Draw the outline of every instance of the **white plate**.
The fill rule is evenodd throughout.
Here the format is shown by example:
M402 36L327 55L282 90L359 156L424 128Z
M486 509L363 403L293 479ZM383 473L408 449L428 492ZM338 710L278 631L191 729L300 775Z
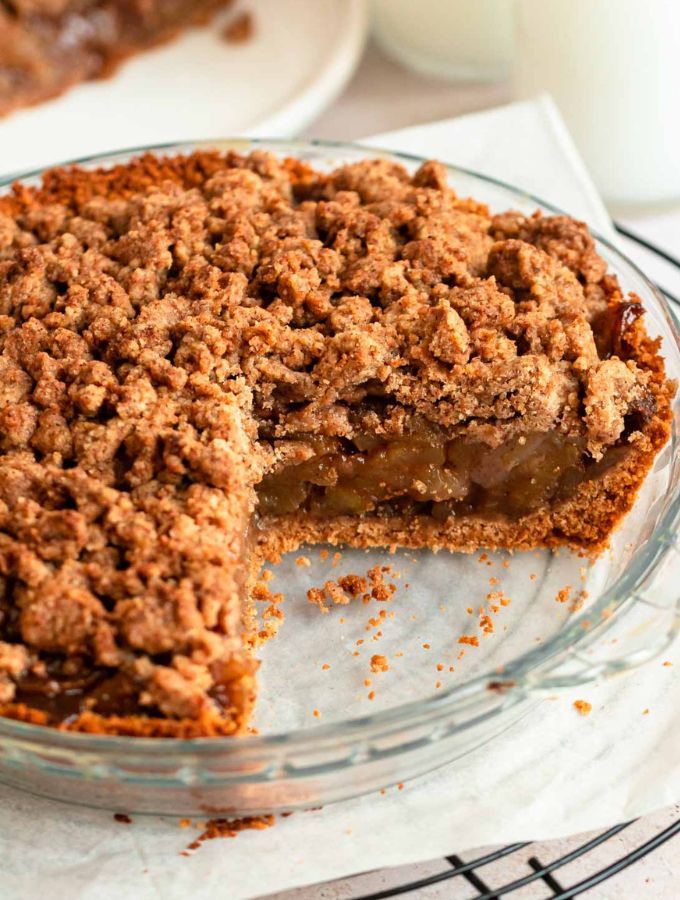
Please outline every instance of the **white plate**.
M0 119L0 173L9 174L113 149L204 137L246 135L290 137L300 130L337 96L355 69L367 32L366 0L251 0L227 11L206 28L193 29L174 42L142 54L126 62L112 78L80 85L57 99ZM255 35L243 44L226 43L221 34L225 23L242 8L254 11Z

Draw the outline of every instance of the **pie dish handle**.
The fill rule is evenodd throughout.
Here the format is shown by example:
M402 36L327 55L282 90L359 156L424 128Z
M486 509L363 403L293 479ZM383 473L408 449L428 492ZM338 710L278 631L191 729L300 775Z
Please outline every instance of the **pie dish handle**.
M608 607L600 611L598 622L589 621L587 611L575 621L571 628L582 628L588 633L573 646L565 649L556 666L554 659L531 672L523 684L532 691L547 692L574 687L626 672L660 657L671 645L680 633L680 588L673 582L672 573L677 573L680 562L680 536L668 538L668 551L652 575L633 588L624 603L624 607L617 615L615 608ZM613 616L616 620L611 624L606 621Z

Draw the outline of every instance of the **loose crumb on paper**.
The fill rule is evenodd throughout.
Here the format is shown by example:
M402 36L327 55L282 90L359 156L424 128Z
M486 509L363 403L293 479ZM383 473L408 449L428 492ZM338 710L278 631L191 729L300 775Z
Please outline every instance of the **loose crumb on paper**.
M371 658L370 663L371 671L375 673L388 671L389 667L387 659L384 655L378 654L374 654Z
M232 819L218 818L210 820L205 824L205 829L198 838L188 845L187 851L197 850L204 841L219 838L232 838L242 831L247 830L263 830L272 826L275 820L273 815L265 815ZM185 850L183 855L189 855Z
M571 585L566 585L557 592L556 598L555 598L557 602L564 603L568 602L570 598L572 587L571 589Z
M573 704L574 707L580 715L586 716L590 714L592 710L592 705L590 702L583 700L575 700Z
M476 647L479 646L479 638L475 635L461 635L458 639L458 644L468 645Z

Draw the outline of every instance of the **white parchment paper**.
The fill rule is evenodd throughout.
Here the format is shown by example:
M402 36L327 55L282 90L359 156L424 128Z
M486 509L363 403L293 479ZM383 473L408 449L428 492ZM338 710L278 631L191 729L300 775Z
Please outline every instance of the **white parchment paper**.
M625 820L679 800L680 789L680 647L677 643L659 660L626 676L542 702L532 713L482 749L405 787L282 819L268 831L244 832L235 839L208 842L189 858L179 855L196 833L171 819L137 817L130 826L114 822L111 813L81 809L33 797L0 786L0 900L30 900L43 894L54 900L118 900L246 898L378 867L418 861L485 844L556 837ZM374 144L430 155L489 173L533 192L590 221L601 232L611 231L606 213L551 102L542 100L375 138ZM571 706L575 698L588 700L593 708L589 717L579 716ZM668 590L676 583L680 568L668 574Z

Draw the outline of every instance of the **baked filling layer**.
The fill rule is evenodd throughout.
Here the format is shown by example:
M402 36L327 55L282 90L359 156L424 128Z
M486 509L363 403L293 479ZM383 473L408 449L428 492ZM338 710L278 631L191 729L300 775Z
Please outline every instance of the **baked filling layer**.
M249 579L263 559L313 540L362 546L420 546L458 550L570 546L597 554L627 510L668 433L674 385L667 382L656 342L648 339L638 298L625 297L597 254L586 226L565 217L494 215L482 204L455 196L440 165L426 162L414 176L387 160L362 161L323 175L300 163L258 152L248 155L207 153L164 159L149 155L108 171L53 170L36 189L19 186L0 201L0 714L65 729L163 737L243 734L257 691Z
M465 438L447 439L437 432L404 437L386 442L370 434L346 443L338 439L319 440L311 459L266 476L257 487L258 510L264 516L279 516L299 512L318 517L381 515L427 515L439 521L470 516L517 519L550 504L557 504L573 496L579 484L598 476L631 452L626 444L609 449L598 462L592 459L579 441L553 433L534 432L493 448Z
M41 101L57 94L75 83L109 74L122 59L151 45L169 38L188 25L205 20L217 9L232 0L3 0L0 4L0 116L18 107Z

